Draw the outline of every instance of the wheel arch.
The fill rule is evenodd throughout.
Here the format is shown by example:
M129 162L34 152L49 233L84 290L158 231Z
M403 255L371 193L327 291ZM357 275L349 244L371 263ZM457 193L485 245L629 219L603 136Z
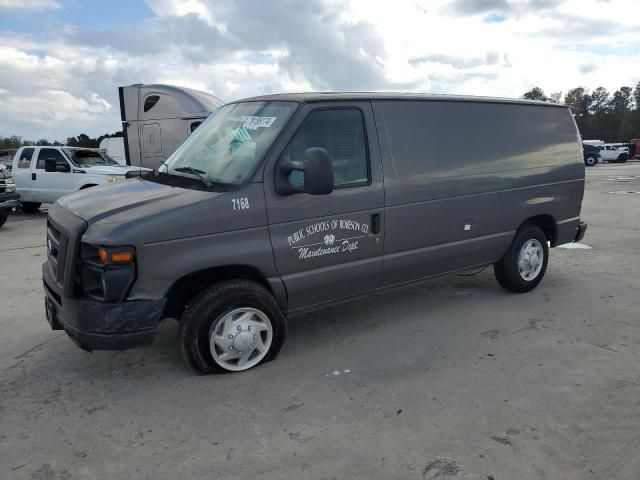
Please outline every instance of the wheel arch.
M83 190L88 188L98 186L98 184L96 183L88 183L81 185L79 188L79 190Z
M284 310L287 298L283 298L283 292L276 292L272 285L263 273L253 266L237 264L238 265L230 265L211 267L184 275L172 284L165 296L167 300L165 306L163 313L163 317L168 317L179 318L187 304L208 286L221 281L239 279L252 280L266 288L274 297L282 309Z
M537 226L541 229L552 246L555 246L558 238L558 226L554 216L547 214L542 214L540 215L532 216L523 221L518 228L518 231L526 225L533 225Z

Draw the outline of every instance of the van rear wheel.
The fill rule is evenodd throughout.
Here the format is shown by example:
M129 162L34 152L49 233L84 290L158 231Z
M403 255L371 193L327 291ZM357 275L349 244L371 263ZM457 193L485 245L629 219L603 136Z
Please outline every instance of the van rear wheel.
M548 262L549 250L546 236L539 227L529 224L521 228L517 233L509 249L502 259L494 265L494 273L499 284L508 291L519 293L528 292L537 286L545 274Z
M34 213L38 211L41 205L41 203L31 202L21 202L21 206L23 210L27 213Z
M184 360L191 369L202 374L244 371L275 358L284 342L286 331L286 321L276 301L269 291L260 284L250 280L234 280L217 283L208 288L194 298L187 307L181 318L180 345Z

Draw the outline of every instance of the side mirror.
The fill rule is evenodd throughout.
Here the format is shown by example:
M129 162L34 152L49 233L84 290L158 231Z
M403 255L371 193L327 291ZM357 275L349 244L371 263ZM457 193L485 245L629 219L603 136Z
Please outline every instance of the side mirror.
M68 163L62 159L46 158L45 161L45 172L70 172L70 167Z
M334 187L334 180L333 165L331 156L326 149L318 147L313 147L305 150L304 160L302 163L289 161L280 164L277 169L275 186L278 194L283 195L288 195L298 193L307 193L313 195L325 195L331 193ZM290 179L292 172L301 172L303 178L302 185L292 185Z

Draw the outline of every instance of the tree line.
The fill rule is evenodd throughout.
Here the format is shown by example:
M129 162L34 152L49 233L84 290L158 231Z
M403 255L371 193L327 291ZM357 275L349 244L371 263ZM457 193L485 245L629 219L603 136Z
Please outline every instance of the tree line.
M584 87L577 87L569 90L563 98L562 92L551 93L548 97L540 87L534 87L523 95L523 99L546 101L556 103L564 103L570 107L575 118L583 139L597 139L612 143L625 143L634 138L640 138L640 81L634 88L627 86L621 87L612 94L603 86L590 91Z
M96 138L92 138L83 133L75 137L68 137L65 144L58 141L54 141L52 142L47 139L40 139L36 141L23 139L23 137L15 135L4 137L0 137L0 149L16 149L22 146L62 146L64 145L73 147L98 148L102 140L106 138L119 137L123 136L122 130L111 134L106 133Z

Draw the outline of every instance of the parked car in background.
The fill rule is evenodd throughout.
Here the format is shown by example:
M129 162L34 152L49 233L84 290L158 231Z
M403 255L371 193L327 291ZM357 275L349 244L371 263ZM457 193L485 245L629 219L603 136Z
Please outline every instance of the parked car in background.
M587 166L595 166L600 160L600 148L594 145L588 144L583 143L583 154L584 164Z
M127 165L156 168L162 164L206 118L224 104L222 100L208 93L187 88L160 84L119 86L120 107L124 140L124 153Z
M0 228L6 221L9 214L17 209L19 205L19 196L16 192L15 184L11 177L9 169L4 165L0 163Z
M600 155L602 160L605 161L618 163L622 163L627 161L629 157L629 152L613 145L606 144L600 147Z
M1 150L0 151L0 164L5 166L9 171L11 171L13 160L13 158L17 149L3 149Z
M19 148L14 158L12 173L23 210L33 212L39 209L41 203L51 203L66 194L98 185L123 182L128 171L139 171L140 167L131 167L123 166L99 150L69 147L51 147L28 146Z
M605 146L611 146L615 147L619 150L624 152L629 153L629 149L630 145L629 143L625 143L620 142L616 143L605 143Z
M116 350L151 344L161 318L181 318L180 347L188 366L200 373L246 370L276 357L285 339L286 316L451 272L492 265L498 283L508 291L523 293L534 289L544 277L551 247L582 239L587 225L580 221L585 172L577 128L569 107L548 103L466 97L376 93L308 93L261 96L227 104L207 119L158 170L119 185L65 196L49 208L47 236L48 254L43 273L47 320L53 329L64 330L83 350ZM460 138L473 138L474 156L460 146ZM537 301L522 299L523 313ZM394 319L399 329L403 319Z

